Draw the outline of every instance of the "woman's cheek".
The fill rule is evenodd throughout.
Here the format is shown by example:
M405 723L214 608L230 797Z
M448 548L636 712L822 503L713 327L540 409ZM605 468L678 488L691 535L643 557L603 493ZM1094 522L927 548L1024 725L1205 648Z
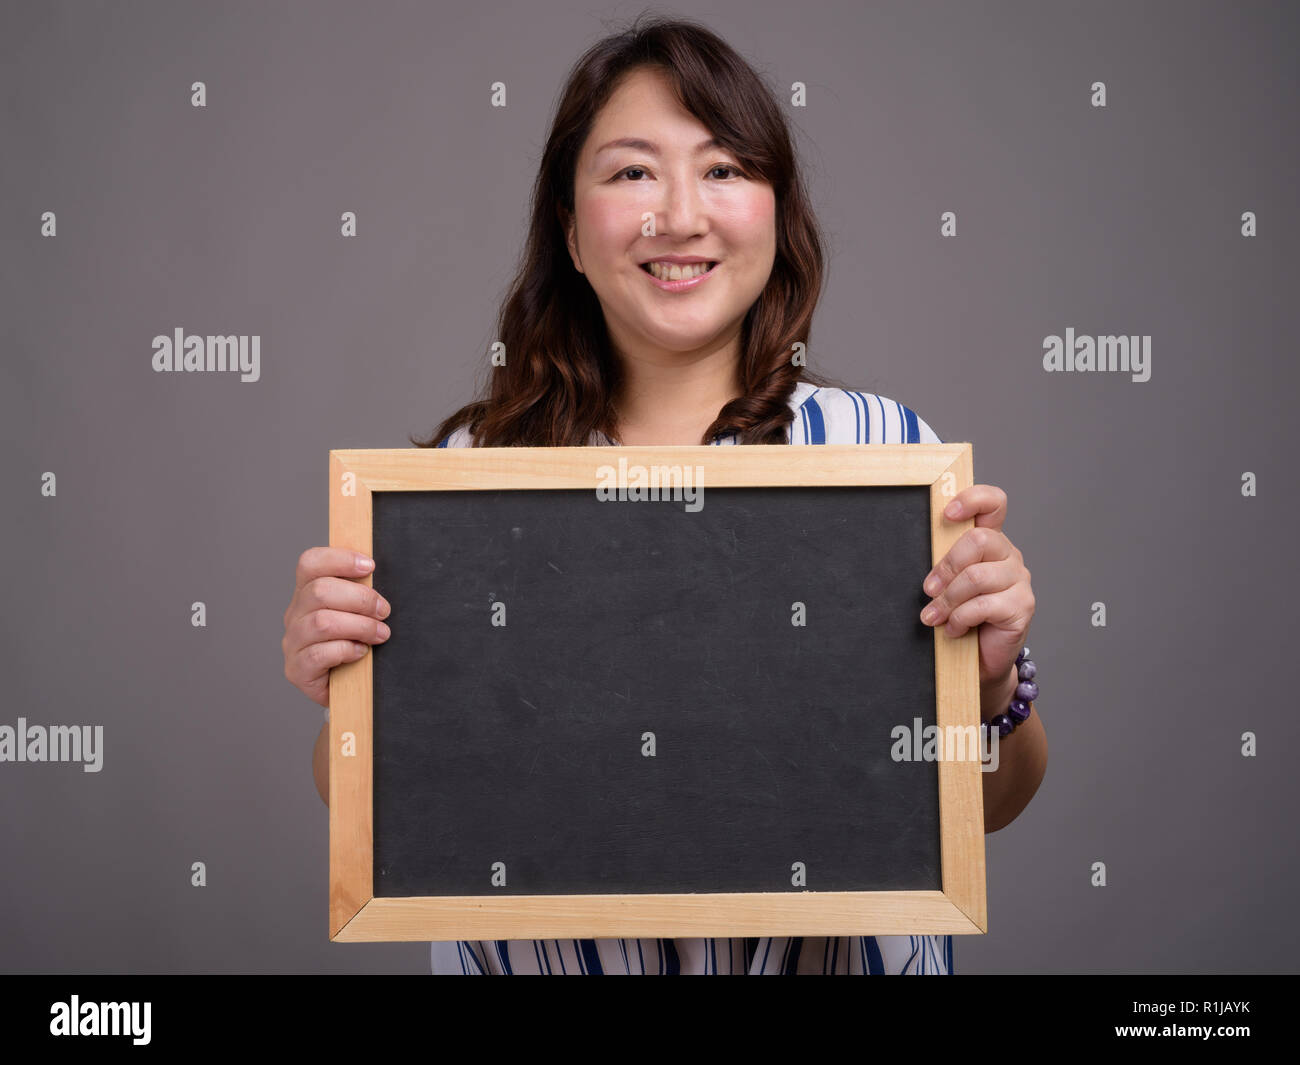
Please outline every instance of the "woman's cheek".
M749 221L756 226L763 225L770 227L774 225L775 217L775 201L773 191L768 186L760 186L753 189L750 196L744 198L744 205L749 215Z
M579 231L585 229L592 244L615 255L625 253L629 246L640 239L643 214L654 213L646 194L624 189L619 194L606 197L591 197L579 215Z
M764 258L775 249L775 201L769 189L760 187L743 196L736 197L719 205L715 217L730 247L756 259Z

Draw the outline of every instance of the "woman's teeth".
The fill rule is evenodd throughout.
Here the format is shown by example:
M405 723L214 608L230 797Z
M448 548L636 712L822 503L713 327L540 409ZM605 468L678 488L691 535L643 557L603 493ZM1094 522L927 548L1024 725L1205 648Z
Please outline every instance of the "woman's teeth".
M695 277L707 272L715 263L699 263L682 265L657 262L644 263L642 267L660 280L669 281L683 280Z

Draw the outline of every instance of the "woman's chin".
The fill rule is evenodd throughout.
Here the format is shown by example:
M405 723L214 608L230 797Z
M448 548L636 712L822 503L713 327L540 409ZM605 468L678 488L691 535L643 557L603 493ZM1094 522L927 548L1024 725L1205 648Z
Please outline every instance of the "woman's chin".
M666 333L659 331L646 337L648 341L660 350L685 356L692 355L706 348L717 339L720 330L710 329L697 331L685 331L678 333Z
M660 310L643 322L642 335L646 341L659 348L687 353L706 347L731 331L735 323L720 320L716 314L692 314L684 311Z

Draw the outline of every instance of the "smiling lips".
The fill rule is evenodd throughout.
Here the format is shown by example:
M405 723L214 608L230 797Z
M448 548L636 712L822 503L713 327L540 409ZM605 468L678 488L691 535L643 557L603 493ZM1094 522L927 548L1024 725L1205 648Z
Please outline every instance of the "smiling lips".
M696 287L706 279L717 265L716 261L702 261L679 263L668 260L657 260L641 264L641 268L656 286L667 291L680 291Z

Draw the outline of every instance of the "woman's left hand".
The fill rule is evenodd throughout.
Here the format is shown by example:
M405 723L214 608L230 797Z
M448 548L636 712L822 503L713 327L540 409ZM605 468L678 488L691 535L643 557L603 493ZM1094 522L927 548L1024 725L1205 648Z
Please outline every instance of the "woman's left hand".
M977 484L960 491L943 511L945 519L964 520L974 517L975 527L966 531L926 577L922 588L932 599L922 612L922 622L931 625L945 624L946 634L956 638L978 626L979 677L982 687L1007 679L1025 639L1035 608L1030 572L1025 566L1022 554L1001 530L1007 511L1007 494L997 486ZM925 613L933 608L938 612L931 618ZM954 514L954 504L961 508Z

